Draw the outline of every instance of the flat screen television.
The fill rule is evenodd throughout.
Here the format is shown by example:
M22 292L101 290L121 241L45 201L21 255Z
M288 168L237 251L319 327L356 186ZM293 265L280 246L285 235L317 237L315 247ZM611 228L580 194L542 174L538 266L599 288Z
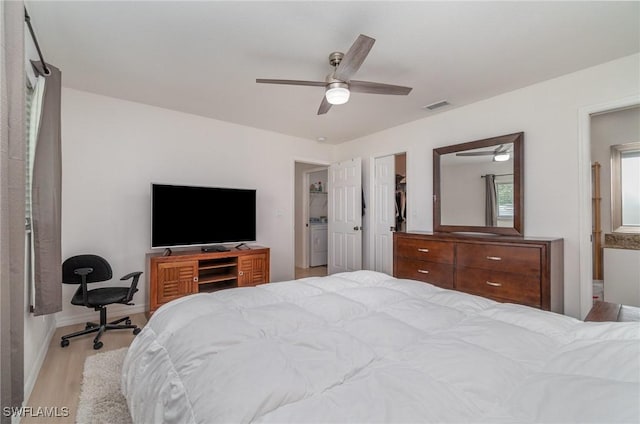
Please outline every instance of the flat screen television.
M163 248L189 246L204 246L225 243L256 241L256 190L248 189L151 184L152 215L151 248Z

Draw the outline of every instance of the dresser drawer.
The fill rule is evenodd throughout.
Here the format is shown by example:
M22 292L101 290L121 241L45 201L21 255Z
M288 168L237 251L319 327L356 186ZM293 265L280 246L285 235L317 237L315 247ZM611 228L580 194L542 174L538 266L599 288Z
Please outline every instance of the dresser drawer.
M479 244L457 243L457 260L456 262L458 267L470 267L487 269L492 270L517 273L521 275L532 275L539 278L541 271L541 249L538 247L529 247L511 246L487 244Z
M499 271L476 268L458 268L456 276L456 289L461 291L495 299L496 300L522 304L541 308L541 298L540 279L534 275L522 273L517 274Z
M398 237L395 248L396 256L426 261L450 264L454 264L454 247L453 243L436 241L415 239Z
M395 277L422 281L444 288L453 289L454 274L453 269L453 265L402 258L400 258L397 263Z

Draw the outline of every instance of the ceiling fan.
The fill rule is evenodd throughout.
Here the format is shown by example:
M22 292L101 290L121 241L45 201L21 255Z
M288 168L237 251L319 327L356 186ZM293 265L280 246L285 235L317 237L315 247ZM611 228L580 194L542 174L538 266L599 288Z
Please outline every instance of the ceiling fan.
M346 103L349 99L351 92L392 95L408 95L413 88L407 87L373 82L352 80L351 78L358 70L366 58L376 39L360 34L346 54L339 52L334 52L329 55L329 62L334 69L328 74L324 82L297 80L267 79L256 79L257 83L277 84L325 87L325 93L317 113L319 115L327 113L332 106Z
M480 156L493 155L493 161L506 161L510 159L510 150L509 150L511 146L505 146L504 144L500 144L496 149L488 151L476 151L456 153L456 156Z

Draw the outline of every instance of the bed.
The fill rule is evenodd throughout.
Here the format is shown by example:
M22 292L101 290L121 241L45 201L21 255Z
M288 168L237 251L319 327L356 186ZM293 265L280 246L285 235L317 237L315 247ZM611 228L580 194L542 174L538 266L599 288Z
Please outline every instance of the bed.
M123 365L122 386L134 423L272 423L337 422L342 423L399 422L488 422L492 423L565 422L640 422L640 329L637 323L586 323L576 319L523 306L497 303L491 300L370 271L355 272L188 296L162 306L132 343Z

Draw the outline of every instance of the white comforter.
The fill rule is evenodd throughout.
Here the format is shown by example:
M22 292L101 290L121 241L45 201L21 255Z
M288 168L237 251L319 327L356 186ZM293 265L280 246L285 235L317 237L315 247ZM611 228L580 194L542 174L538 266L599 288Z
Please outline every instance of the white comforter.
M503 304L409 280L401 280L368 270L184 297L159 309L130 347L123 367L122 386L134 423L346 422L351 423L390 422L578 422L640 422L640 328L638 323L584 323L575 319L522 306Z

